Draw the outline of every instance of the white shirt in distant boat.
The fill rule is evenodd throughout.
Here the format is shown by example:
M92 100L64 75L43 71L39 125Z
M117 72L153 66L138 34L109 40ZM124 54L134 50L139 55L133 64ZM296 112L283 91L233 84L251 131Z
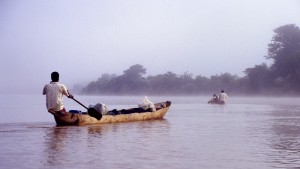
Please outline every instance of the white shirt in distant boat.
M58 111L59 111L63 109L64 108L63 103L63 95L69 96L67 89L65 85L61 84L58 82L51 82L50 84L46 84L43 89L43 95L46 95L46 106L48 110L53 109L51 110Z
M219 96L219 100L224 102L228 99L228 95L225 93L221 93Z

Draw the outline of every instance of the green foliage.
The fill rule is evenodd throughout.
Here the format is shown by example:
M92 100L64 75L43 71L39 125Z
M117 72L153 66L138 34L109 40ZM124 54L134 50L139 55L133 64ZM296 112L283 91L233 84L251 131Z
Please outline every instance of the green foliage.
M246 78L245 78L248 90L251 92L256 92L254 93L263 92L267 87L269 70L266 64L264 63L260 65L257 65L253 68L248 68L244 71L246 75Z
M239 77L226 73L218 75L214 75L209 78L201 75L199 75L194 78L191 73L185 72L180 75L170 72L171 71L153 76L143 77L147 71L142 65L138 64L132 66L119 76L106 74L102 75L98 80L90 83L82 90L82 93L89 94L116 94L118 95L123 94L132 95L138 94L173 95L196 94L210 94L218 92L223 89L229 93L248 94L252 93L255 94L280 94L287 93L300 94L300 31L299 27L292 24L279 27L274 30L275 34L268 46L268 56L265 58L273 60L273 64L268 67L265 63L249 68L244 69L245 77Z
M272 77L272 80L277 89L286 92L295 92L300 93L300 88L299 84L300 80L300 31L299 27L298 27L293 24L289 25L286 25L278 27L273 31L276 33L272 40L272 41L269 45L267 59L271 59L275 62L271 65L270 69L270 73Z
M142 75L146 73L146 69L145 68L144 69L142 65L138 64L131 66L130 68L124 71L124 76L131 78L138 78L142 77Z

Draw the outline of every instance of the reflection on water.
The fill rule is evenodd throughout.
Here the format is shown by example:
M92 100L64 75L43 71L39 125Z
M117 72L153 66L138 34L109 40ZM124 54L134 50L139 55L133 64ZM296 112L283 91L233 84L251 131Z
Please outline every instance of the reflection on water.
M67 128L59 127L53 127L48 129L45 132L45 148L46 148L44 152L45 153L45 157L47 157L47 160L46 160L49 166L54 166L61 163L59 162L64 159L63 157L65 144L66 144L65 140L67 133L68 135Z
M174 101L164 120L96 125L84 126L56 127L52 116L46 113L42 114L51 118L52 122L39 123L35 122L23 123L0 123L0 169L21 168L41 168L46 169L51 168L64 169L79 168L92 169L97 168L128 169L137 168L150 169L154 168L177 169L187 168L194 169L202 168L211 169L220 168L241 169L249 169L296 168L300 166L300 100L269 99L264 103L264 99L230 98L230 102L225 105L210 105L206 103L206 98L191 97L187 98L181 98L168 99ZM92 100L100 100L89 96L85 102ZM152 98L152 100L164 100L161 98ZM8 109L13 113L13 105ZM112 103L114 98L107 99ZM27 113L42 113L33 111ZM15 117L11 114L10 118Z
M97 167L100 163L103 166L109 167L116 164L113 160L121 159L124 158L124 153L130 153L130 151L135 151L139 153L144 153L139 150L145 148L151 138L155 134L159 135L169 133L166 131L168 128L168 120L155 120L157 121L134 122L130 123L110 124L73 127L51 127L46 129L44 137L45 150L43 152L43 156L46 157L44 166L53 167L66 167L74 165L89 168ZM118 165L123 165L124 162L120 161Z

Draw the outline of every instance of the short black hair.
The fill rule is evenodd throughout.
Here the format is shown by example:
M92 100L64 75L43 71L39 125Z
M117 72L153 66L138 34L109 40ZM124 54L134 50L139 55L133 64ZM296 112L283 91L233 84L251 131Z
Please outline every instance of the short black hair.
M54 82L58 82L59 80L59 73L57 72L52 72L51 75L51 80Z

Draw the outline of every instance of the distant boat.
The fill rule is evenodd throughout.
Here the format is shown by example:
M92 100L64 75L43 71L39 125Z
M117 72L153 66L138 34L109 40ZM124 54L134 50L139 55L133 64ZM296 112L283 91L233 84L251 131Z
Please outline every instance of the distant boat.
M218 100L220 99L212 99L214 100L210 100L209 99L208 104L218 104L223 105L226 103L223 101Z
M63 115L58 113L53 112L53 113L57 126L74 126L87 125L94 124L115 123L124 122L139 121L150 120L161 119L163 118L169 109L171 105L171 101L165 101L167 102L163 102L154 104L156 109L157 110L153 112L149 111L143 112L144 111L139 111L140 109L139 108L123 109L119 111L115 110L115 109L108 112L111 115L103 115L101 119L99 120L86 114L78 114L67 112L67 113ZM116 114L117 115L112 115L112 114ZM121 113L123 114L118 114Z

